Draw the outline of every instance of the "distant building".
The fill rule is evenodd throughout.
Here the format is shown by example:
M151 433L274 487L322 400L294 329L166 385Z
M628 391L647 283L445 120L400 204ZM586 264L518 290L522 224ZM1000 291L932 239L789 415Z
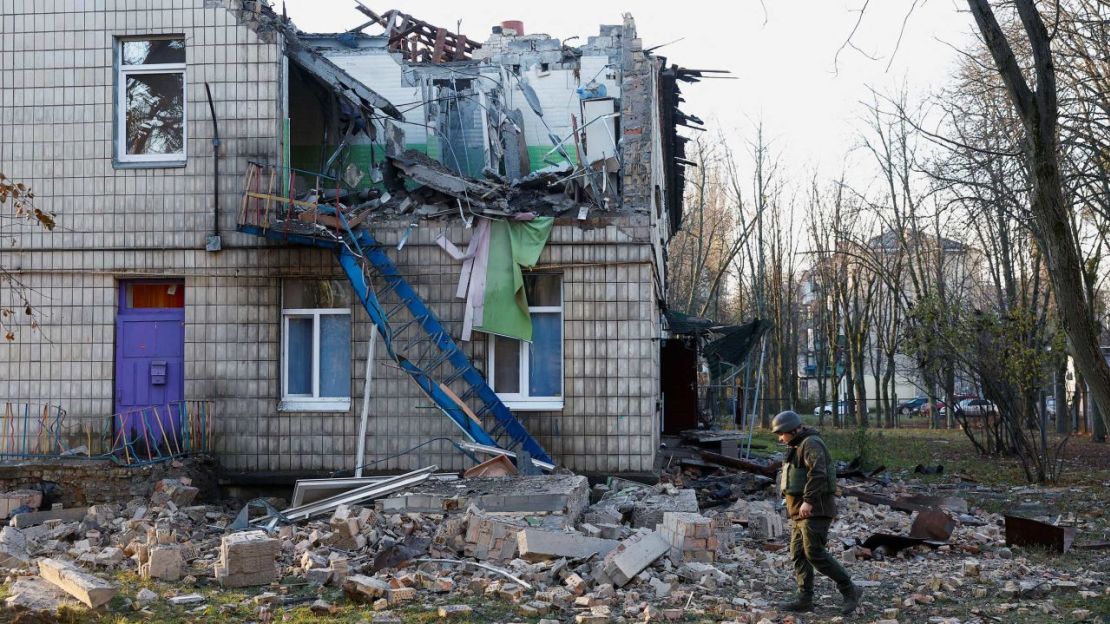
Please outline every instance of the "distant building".
M813 400L819 397L818 384L825 384L827 400L831 400L831 385L839 382L841 398L848 393L843 377L845 372L843 327L833 329L829 323L833 302L820 290L821 279L848 279L845 271L871 271L866 262L847 262L851 269L837 268L831 258L822 258L817 265L802 274L799 310L800 328L803 343L798 356L800 396ZM870 239L861 249L845 250L845 258L870 258L874 266L893 272L899 271L897 263L913 261L932 267L941 266L947 291L952 296L974 302L980 298L981 278L978 254L970 247L957 241L942 237L938 246L936 237L917 231L902 233L888 230ZM915 358L900 352L895 354L893 390L900 402L926 394L928 390ZM865 358L865 385L869 408L874 410L880 396L875 378L874 355ZM900 294L912 301L916 289L907 267L901 270ZM974 384L961 378L957 383L957 392L972 392ZM890 284L884 282L877 297L888 299L894 295ZM869 344L876 345L879 339L874 328L868 334ZM925 287L935 288L936 277ZM943 263L937 257L943 253ZM817 369L824 362L824 370Z

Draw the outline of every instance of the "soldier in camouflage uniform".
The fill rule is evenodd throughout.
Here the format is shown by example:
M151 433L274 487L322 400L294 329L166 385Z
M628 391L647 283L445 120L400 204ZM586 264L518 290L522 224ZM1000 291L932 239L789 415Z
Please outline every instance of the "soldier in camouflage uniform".
M772 430L788 448L780 475L779 490L785 496L788 513L792 522L790 548L798 591L794 600L779 606L785 610L800 612L813 610L814 570L818 571L833 580L844 599L843 614L848 615L858 607L863 590L852 582L850 575L826 550L828 531L836 514L835 502L836 480L835 465L825 444L815 429L803 426L800 417L794 411L785 411L776 416L772 423Z

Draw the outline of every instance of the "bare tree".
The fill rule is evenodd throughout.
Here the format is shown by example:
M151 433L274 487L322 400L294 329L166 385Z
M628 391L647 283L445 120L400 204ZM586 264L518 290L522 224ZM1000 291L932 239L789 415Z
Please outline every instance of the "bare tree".
M988 0L968 0L968 4L987 48L1023 126L1023 146L1030 164L1031 182L1030 201L1033 231L1044 257L1064 330L1067 335L1076 366L1087 382L1105 423L1110 421L1110 370L1100 348L1100 329L1091 311L1095 304L1089 291L1074 287L1085 279L1079 241L1072 226L1072 206L1064 192L1065 185L1059 158L1059 106L1056 68L1051 36L1034 0L1013 0L1013 7L1023 27L1023 38L1019 41L1030 50L1032 61L1028 79L1014 52L1014 46L1000 25L993 8Z
M16 329L21 313L31 329L38 329L39 319L31 300L31 290L9 268L0 263L0 332L6 341L14 341L16 337ZM41 209L34 204L34 195L31 189L22 183L11 180L0 172L0 206L11 210L0 213L0 223L9 220L27 223L50 230L55 227L55 216L51 213Z

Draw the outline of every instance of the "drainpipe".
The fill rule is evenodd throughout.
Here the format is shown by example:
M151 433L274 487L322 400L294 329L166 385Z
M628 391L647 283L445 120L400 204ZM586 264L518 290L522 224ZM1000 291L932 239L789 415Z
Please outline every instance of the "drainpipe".
M206 239L206 252L217 252L221 250L221 242L219 218L219 153L220 141L218 129L218 122L209 85L206 81L205 87L213 124L213 137L212 141L214 161L214 172L213 195L214 204L213 208L214 230Z

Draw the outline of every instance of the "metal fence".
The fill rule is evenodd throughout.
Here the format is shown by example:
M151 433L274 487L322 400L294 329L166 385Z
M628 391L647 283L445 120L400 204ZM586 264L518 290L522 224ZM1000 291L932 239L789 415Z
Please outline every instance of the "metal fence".
M11 402L5 402L0 422L0 458L7 457L27 458L57 456L65 450L62 439L63 427L66 411L58 405Z
M107 454L128 465L154 463L193 453L211 451L212 432L214 423L212 401L179 401L158 406L152 406L115 414L106 432L111 441L111 447Z
M67 411L58 405L7 401L0 412L0 459L23 459L69 457L80 459L109 459L125 465L145 465L195 453L210 453L213 448L214 409L212 401L178 401L114 414L100 424L93 422L91 427L76 423L67 423Z

